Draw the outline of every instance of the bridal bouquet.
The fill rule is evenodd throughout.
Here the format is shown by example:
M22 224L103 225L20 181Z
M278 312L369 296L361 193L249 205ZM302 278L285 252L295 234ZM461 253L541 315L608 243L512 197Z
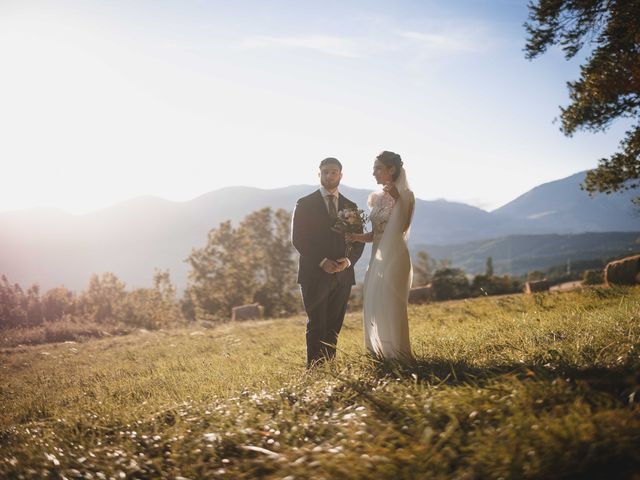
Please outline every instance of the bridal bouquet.
M363 209L351 208L346 208L339 211L333 226L331 230L344 236L347 233L362 233L368 218ZM353 245L353 242L346 241L346 248L345 257L348 257L349 254Z

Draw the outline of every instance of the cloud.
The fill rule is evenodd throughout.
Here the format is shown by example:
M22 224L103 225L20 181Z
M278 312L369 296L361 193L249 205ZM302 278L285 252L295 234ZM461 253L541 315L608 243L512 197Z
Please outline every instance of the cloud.
M354 38L325 35L306 35L302 36L274 37L275 36L257 36L245 38L241 45L244 48L251 49L280 47L281 48L289 48L313 50L330 55L351 58L361 57L365 54L358 41Z
M279 48L312 50L328 55L349 58L363 58L387 54L396 54L405 52L411 55L434 57L441 55L461 54L485 51L491 42L488 32L481 25L464 28L455 27L451 28L426 29L422 31L402 29L395 29L389 25L387 29L377 29L375 36L364 36L358 37L320 34L293 36L252 36L244 38L240 44L241 48L250 49L270 49Z
M487 34L480 29L473 31L457 31L455 30L443 32L428 32L404 31L397 33L400 37L413 43L419 48L424 51L435 54L442 53L465 53L483 51L488 43Z

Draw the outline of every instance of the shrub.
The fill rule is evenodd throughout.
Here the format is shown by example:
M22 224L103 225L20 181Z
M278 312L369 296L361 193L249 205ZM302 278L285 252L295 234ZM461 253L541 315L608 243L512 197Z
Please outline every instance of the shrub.
M435 272L432 283L432 287L434 295L437 300L441 300L465 298L469 297L471 293L469 282L463 270L456 268L443 268Z
M604 283L604 272L601 270L585 270L583 274L583 284L588 285L596 285Z
M501 277L497 276L476 275L471 286L472 294L475 296L508 294L521 292L522 286L519 280L505 275Z

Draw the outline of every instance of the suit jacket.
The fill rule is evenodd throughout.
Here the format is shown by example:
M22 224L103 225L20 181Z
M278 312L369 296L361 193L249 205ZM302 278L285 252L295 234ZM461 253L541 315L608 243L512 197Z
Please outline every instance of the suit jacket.
M321 281L327 281L334 275L340 283L355 284L355 276L353 267L362 254L364 247L364 243L354 243L349 256L351 266L343 271L335 274L326 273L319 265L324 258L334 260L344 257L346 246L344 236L331 230L333 222L328 213L325 201L319 189L309 195L299 199L294 210L292 225L292 243L300 255L298 275L298 283L305 284ZM340 194L338 201L338 211L347 208L357 208L356 204Z

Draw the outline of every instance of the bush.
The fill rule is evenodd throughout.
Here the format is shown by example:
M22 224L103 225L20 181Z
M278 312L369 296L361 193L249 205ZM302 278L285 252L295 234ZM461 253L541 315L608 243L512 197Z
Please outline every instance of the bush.
M49 322L60 320L67 315L74 315L75 313L77 300L74 293L64 287L57 287L47 291L42 298L42 307L45 320Z
M152 289L148 289L141 288L128 293L126 299L123 311L123 319L125 324L136 327L152 330L166 327L179 322L180 314L177 303L171 302L164 298L159 291Z
M441 300L465 298L469 297L471 293L469 282L463 270L456 268L445 268L436 271L433 278L432 285L434 296L437 300Z
M583 274L583 285L596 285L604 283L604 272L601 270L586 270Z
M127 294L125 290L125 284L121 281L112 273L108 272L101 275L92 275L87 290L82 293L80 300L80 310L84 314L92 321L98 323L103 323L120 321L124 320L123 310Z
M521 292L522 286L519 280L505 275L501 277L497 276L476 275L472 283L471 288L473 296L494 295L517 293Z
M7 278L3 275L0 282L0 328L7 328L23 326L36 326L42 324L44 320L42 304L40 298L39 286L37 284L30 287L25 291L17 284L10 284Z

